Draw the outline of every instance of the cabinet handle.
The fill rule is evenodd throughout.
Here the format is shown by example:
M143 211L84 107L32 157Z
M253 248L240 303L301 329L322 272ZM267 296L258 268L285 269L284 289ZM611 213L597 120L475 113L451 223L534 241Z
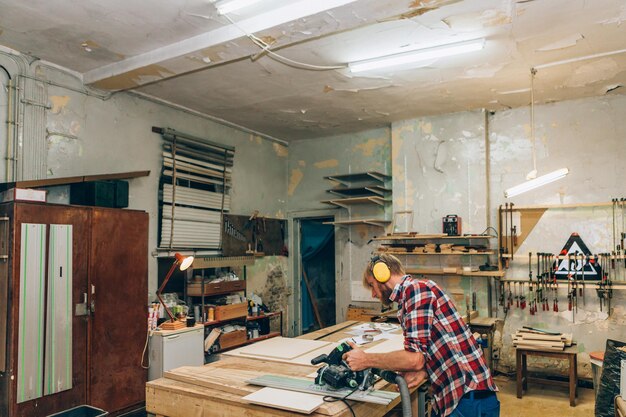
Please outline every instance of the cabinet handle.
M9 217L0 217L1 236L0 239L0 261L5 262L8 260L9 250Z

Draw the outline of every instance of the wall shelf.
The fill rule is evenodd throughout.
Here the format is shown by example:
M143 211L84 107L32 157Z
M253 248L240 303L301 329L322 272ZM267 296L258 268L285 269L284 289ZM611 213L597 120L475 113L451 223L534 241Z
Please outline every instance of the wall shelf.
M410 255L431 256L435 255L440 256L446 255L451 256L467 256L488 255L495 255L495 251L473 252L438 252L440 253L434 252L406 252L386 250L379 251L379 253L385 253L395 255Z
M453 272L445 272L441 269L427 269L423 268L413 269L410 268L405 271L410 274L421 275L439 275L443 276L448 275L462 276L475 277L500 277L504 276L505 271L485 271L465 272L461 271Z
M385 203L391 202L391 199L387 199L382 197L376 196L369 196L365 197L356 197L340 199L326 200L320 202L337 206L344 208L348 208L349 205L365 204L371 204L371 203L383 206L385 205Z
M392 222L388 220L375 219L373 218L371 219L362 219L342 220L331 222L324 222L324 224L331 224L337 226L349 226L353 225L362 224L372 225L384 228Z
M372 239L375 241L392 241L397 244L401 244L405 242L406 245L415 241L434 240L462 240L485 239L489 239L496 238L496 236L486 235L472 235L454 236L450 236L443 234L425 234L421 235L396 235L376 237Z
M325 176L324 179L332 181L341 185L325 191L340 197L321 201L321 203L333 205L347 210L348 214L347 220L339 220L323 223L338 226L367 225L380 227L384 229L393 222L388 220L392 189L386 187L392 176L375 171L368 171L366 172ZM356 219L352 210L358 208Z
M391 179L390 175L385 174L375 171L366 171L368 172L359 173L345 174L328 176L324 177L325 179L337 182L348 186L353 183L358 182L370 181L374 180L378 181L382 183Z
M327 192L338 195L343 197L368 196L385 196L389 194L392 190L383 186L375 185L369 185L367 186L349 187L345 187L328 189Z

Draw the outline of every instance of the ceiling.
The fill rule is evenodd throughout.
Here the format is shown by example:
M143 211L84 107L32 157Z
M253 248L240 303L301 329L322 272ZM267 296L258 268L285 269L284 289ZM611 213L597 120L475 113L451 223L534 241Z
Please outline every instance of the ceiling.
M531 67L539 68L533 85L537 103L626 92L626 1L615 0L264 0L242 11L220 16L211 0L0 0L0 44L80 73L86 85L109 91L132 90L193 109L283 140L306 139L377 128L401 119L482 108L497 110L530 104ZM353 74L345 66L350 62L409 50L477 38L486 38L484 50L423 62L418 65ZM276 57L262 50L245 35L249 33L264 41ZM284 58L298 62L286 64Z

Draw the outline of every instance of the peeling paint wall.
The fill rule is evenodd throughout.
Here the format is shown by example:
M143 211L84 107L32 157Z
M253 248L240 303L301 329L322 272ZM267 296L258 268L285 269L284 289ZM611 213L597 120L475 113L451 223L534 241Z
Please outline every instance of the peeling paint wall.
M284 146L167 106L154 103L133 95L124 93L116 94L105 100L48 84L48 95L51 107L47 114L48 178L145 170L150 170L150 176L130 180L129 208L148 211L150 219L149 246L151 253L157 246L158 203L158 185L161 166L161 136L151 132L152 126L166 127L228 145L235 146L236 150L233 172L233 187L231 193L231 212L237 214L247 214L257 209L262 216L284 217L286 197L286 173L288 149ZM37 76L82 89L82 85L68 75L46 67L38 67ZM149 291L152 298L157 284L157 260L151 256L149 264ZM0 55L0 64L12 69L11 61ZM0 94L0 104L5 105L4 95ZM0 149L0 153L5 156L6 149ZM64 195L60 192L54 195Z
M413 225L408 230L422 233L442 233L442 217L452 213L461 216L463 233L482 233L487 226L485 211L486 205L486 190L484 113L479 111L460 113L402 121L392 124L393 211L412 211L414 215ZM438 283L451 295L460 311L465 313L466 307L465 295L477 292L477 308L482 316L488 315L488 285L486 280L455 276L428 276ZM399 257L408 268L435 268L467 266L476 267L485 263L487 256L463 256L451 255L431 256L408 255Z
M485 121L483 112L470 112L415 119L394 123L392 127L392 160L394 191L394 210L414 210L416 215L414 230L424 233L440 232L441 217L446 214L459 214L463 219L463 232L479 233L485 230L486 184L484 133ZM535 142L538 176L563 167L570 168L570 174L564 179L511 199L517 205L607 202L612 198L624 196L623 178L626 174L623 158L626 154L626 121L623 116L626 111L626 97L614 96L563 102L535 107ZM580 300L578 314L572 322L572 313L567 311L566 289L560 291L560 313L540 312L535 316L516 308L510 311L500 332L502 352L498 368L511 371L516 364L511 344L511 334L524 325L548 328L556 331L573 332L579 351L579 374L584 377L590 378L589 351L604 350L606 338L626 340L624 301L624 290L615 290L613 315L609 318L600 312L595 290L588 284L584 306ZM505 278L525 280L528 276L528 252L559 252L572 232L578 232L593 253L608 251L612 245L612 213L610 206L567 209L552 209L546 212L530 235L517 250L517 255ZM505 202L503 193L506 188L522 183L533 166L529 108L521 108L497 113L489 118L490 168L490 223L497 227L497 207ZM448 278L434 278L453 295L477 291L480 314L486 314L486 281L482 278ZM534 366L543 369L563 369L564 364L557 361L547 361ZM460 260L449 257L441 260L440 266L452 265ZM417 260L425 266L436 266L438 261ZM497 316L503 317L501 309Z
M545 204L566 204L608 202L613 198L626 196L623 179L626 175L624 160L626 153L626 121L623 117L626 111L626 96L614 96L557 103L535 107L535 128L538 176L566 166L571 173L561 180L511 199L516 205ZM590 377L589 351L604 351L606 338L626 340L626 312L622 306L626 297L623 289L615 289L612 303L615 308L610 318L601 313L594 287L587 284L584 304L579 299L579 311L574 319L567 309L566 288L561 288L559 295L559 313L541 313L533 317L525 311L514 310L509 313L503 331L504 346L501 365L508 368L515 367L510 334L523 325L545 327L558 331L573 333L579 349L579 373L586 378ZM527 252L544 252L557 253L562 248L572 232L578 232L592 253L609 252L612 246L612 211L610 206L566 209L551 209L546 212L516 253L525 255L511 265L507 278L522 279L528 277ZM491 179L493 208L505 202L502 197L504 189L523 182L527 173L532 169L532 144L529 137L529 114L528 107L497 113L492 119L491 128L492 174ZM546 362L542 367L563 368L564 363ZM626 277L622 272L620 279L624 281Z
M248 296L253 293L259 296L271 311L283 311L283 323L282 334L286 335L290 321L288 305L292 295L290 276L288 269L288 258L281 256L265 256L267 257L257 258L253 266L248 267L246 288ZM277 318L271 321L272 331L278 331L280 326L280 320Z
M325 191L334 187L335 183L324 179L325 176L341 174L375 171L390 173L391 130L387 128L345 135L291 142L288 169L290 181L289 185L288 212L289 217L298 217L300 212L306 212L309 216L317 210L334 213L336 220L349 219L349 214L346 209L338 209L320 202L338 197ZM359 304L351 300L351 282L360 281L363 269L371 255L372 247L367 244L371 237L381 233L383 229L373 226L358 225L347 227L335 227L336 262L338 274L336 284L336 294L337 302L336 313L338 322L344 319L349 304ZM385 215L384 210L374 207L356 207L352 209L352 217L366 217L367 214L381 218Z

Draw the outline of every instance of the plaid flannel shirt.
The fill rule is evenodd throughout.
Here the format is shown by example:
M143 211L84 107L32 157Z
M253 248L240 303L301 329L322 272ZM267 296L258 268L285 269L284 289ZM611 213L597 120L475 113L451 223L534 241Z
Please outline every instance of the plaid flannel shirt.
M452 413L465 393L475 390L498 390L483 357L482 351L469 329L457 311L452 301L435 282L417 280L407 275L400 284L396 285L390 299L398 303L400 308L398 315L404 334L404 350L412 352L421 352L425 359L425 365L431 384L435 407L442 417L447 416Z

